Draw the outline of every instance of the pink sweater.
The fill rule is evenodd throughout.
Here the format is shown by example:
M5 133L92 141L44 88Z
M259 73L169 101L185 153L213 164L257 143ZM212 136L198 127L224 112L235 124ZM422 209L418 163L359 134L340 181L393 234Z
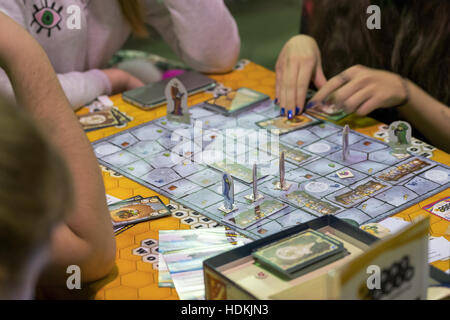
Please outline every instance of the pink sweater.
M99 69L104 68L114 53L121 48L131 33L131 28L122 15L118 2L114 0L13 0L15 1L0 1L0 10L12 18L29 32L39 42L46 52L72 105L76 107L84 105L97 97L111 92L111 85L108 78ZM220 72L230 70L234 65L239 55L240 41L236 24L222 0L141 0L144 12L145 21L156 29L181 59L191 67L202 72ZM6 74L0 68L0 94L13 102L14 94ZM76 30L76 12L79 8L80 28Z

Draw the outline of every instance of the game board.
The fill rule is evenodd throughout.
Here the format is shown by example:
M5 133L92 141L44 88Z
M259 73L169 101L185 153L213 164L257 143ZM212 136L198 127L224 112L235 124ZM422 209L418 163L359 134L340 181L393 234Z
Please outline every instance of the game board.
M450 167L422 157L410 155L402 159L393 156L388 145L380 141L351 130L348 137L350 153L346 160L342 160L342 128L329 122L324 122L280 136L278 148L271 146L278 141L273 135L263 135L256 123L279 116L279 109L269 99L234 117L218 114L206 109L202 103L190 108L192 125L170 122L164 117L140 125L93 143L94 150L101 164L125 176L214 220L222 223L253 239L258 239L298 223L302 223L325 214L332 214L356 225L379 221L434 195L450 186ZM225 215L219 208L223 205L222 186L222 170L226 170L234 179L235 202L237 210ZM278 180L279 151L284 151L286 159L286 180L292 187L287 191L275 190L274 186ZM252 166L255 161L258 165L258 188L265 198L252 205L244 196L251 194ZM350 171L352 176L340 178L336 172Z

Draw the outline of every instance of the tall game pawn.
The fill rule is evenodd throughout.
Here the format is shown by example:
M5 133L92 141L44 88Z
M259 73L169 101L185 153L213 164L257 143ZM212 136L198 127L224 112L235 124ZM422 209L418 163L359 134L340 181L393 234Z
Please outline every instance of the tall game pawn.
M284 151L282 151L280 155L279 164L279 172L280 180L276 183L275 188L277 190L288 191L291 185L285 181L285 158Z
M342 145L343 159L344 161L349 158L349 126L347 125L345 125L343 129L342 136Z
M172 78L167 84L165 88L165 95L167 102L167 120L175 122L182 123L191 124L190 115L188 110L187 101L188 93L185 87L181 81L176 78Z
M257 166L255 162L253 165L253 170L252 174L253 180L252 184L253 186L253 190L252 194L248 195L245 196L245 199L252 201L250 202L255 202L265 197L261 194L258 194L257 185Z
M224 200L223 205L218 209L221 211L225 213L226 214L230 213L236 210L237 208L234 204L234 184L232 176L227 173L224 173L222 179L222 194L224 198Z

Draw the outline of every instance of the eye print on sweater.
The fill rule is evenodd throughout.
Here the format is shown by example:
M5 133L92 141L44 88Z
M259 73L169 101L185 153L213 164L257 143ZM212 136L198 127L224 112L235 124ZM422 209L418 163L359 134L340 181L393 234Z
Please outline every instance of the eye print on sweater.
M48 0L44 0L41 4L42 5L40 8L36 5L34 5L33 21L31 22L30 26L37 25L36 33L40 33L44 29L46 29L48 37L51 37L51 33L54 28L61 30L60 24L62 19L61 13L63 6L58 9L55 8L56 2L53 2L50 7L48 4Z

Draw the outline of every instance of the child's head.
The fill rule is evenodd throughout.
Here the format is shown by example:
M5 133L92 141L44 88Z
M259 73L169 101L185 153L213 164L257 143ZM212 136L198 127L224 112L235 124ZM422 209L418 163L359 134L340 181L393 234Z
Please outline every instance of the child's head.
M0 101L0 298L26 298L27 294L22 291L32 290L40 271L47 260L49 244L52 231L62 220L71 208L73 199L70 177L63 160L46 140L43 135L34 124L32 120L16 108L11 107Z

